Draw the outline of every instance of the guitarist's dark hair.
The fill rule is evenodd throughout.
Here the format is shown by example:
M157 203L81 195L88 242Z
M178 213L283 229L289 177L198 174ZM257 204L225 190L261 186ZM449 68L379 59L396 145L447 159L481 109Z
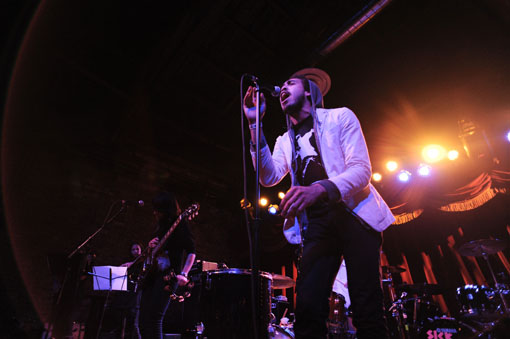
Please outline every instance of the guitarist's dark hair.
M178 206L176 198L174 194L166 191L162 191L155 196L152 201L153 209L157 211L163 213L167 213L171 217L176 217L178 210Z

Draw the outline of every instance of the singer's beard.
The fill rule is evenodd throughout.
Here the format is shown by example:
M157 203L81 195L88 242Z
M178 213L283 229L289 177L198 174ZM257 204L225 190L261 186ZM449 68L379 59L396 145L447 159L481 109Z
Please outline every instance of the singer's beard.
M291 104L286 106L283 110L283 111L285 114L293 116L299 114L304 105L306 98L304 95L300 95L295 102Z

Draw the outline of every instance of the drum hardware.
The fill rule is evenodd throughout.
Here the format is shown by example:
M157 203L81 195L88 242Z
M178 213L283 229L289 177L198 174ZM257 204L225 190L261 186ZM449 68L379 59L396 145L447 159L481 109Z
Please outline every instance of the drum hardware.
M478 239L465 243L458 248L459 253L464 256L468 256L483 257L486 262L492 277L493 281L502 304L504 313L508 315L510 312L507 302L501 289L498 288L500 285L498 281L494 272L488 256L504 250L507 246L507 242L497 239Z
M347 335L348 330L347 325L347 312L345 308L345 297L341 294L332 291L329 300L329 306L330 310L327 322L328 332L329 336L343 336Z
M382 272L388 274L402 273L406 271L406 269L402 267L396 266L381 266Z
M423 288L424 284L417 284L412 286L408 285L399 286L399 290L404 286L409 286L411 287L402 288L408 290L402 292L398 300L395 301L388 310L394 323L394 328L390 328L393 332L392 334L396 337L410 339L415 338L419 335L426 324L441 316L439 306L434 302L427 300L427 296L425 294L413 293L419 295L415 297L409 297L409 293L406 291L421 291L424 289L430 292L438 292L428 287ZM431 338L435 338L433 335Z
M280 324L281 327L281 319L285 317L286 317L288 311L290 306L287 297L282 295L277 295L279 296L273 297L271 299L271 318L272 316L271 322L274 324ZM288 323L288 319L287 317L287 321Z
M397 286L397 290L405 292L409 294L414 294L424 296L436 295L441 294L445 291L445 288L438 284L420 283L415 284L404 284Z

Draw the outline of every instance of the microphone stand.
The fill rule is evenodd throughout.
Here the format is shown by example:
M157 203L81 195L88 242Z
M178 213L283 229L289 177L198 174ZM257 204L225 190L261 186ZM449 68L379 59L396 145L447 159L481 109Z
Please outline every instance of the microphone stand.
M111 206L103 223L101 227L92 234L75 249L67 256L67 263L66 272L62 281L57 298L55 302L55 310L58 312L59 307L61 303L64 289L68 281L71 269L70 261L78 251L79 251L98 234L109 224L121 213L126 210L124 202L121 206L120 210L110 217L111 212L116 200ZM51 333L55 324L55 315L51 322L48 326L47 333L48 337Z
M255 133L256 139L255 148L256 146L255 165L256 178L255 187L255 210L254 217L251 224L252 242L252 270L251 274L252 292L252 312L253 332L254 338L258 339L259 324L261 311L260 309L259 302L261 293L260 289L259 264L259 243L260 213L260 207L259 203L260 199L260 130L260 87L255 78L254 82L256 86L256 128Z

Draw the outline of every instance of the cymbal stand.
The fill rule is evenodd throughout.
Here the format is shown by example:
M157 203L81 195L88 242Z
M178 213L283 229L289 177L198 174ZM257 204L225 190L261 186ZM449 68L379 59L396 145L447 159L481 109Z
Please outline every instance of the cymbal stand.
M482 253L483 258L486 260L489 269L494 282L495 287L497 290L503 305L504 309L504 312L507 316L510 312L508 306L500 287L501 286L498 282L496 276L490 263L489 258L487 253Z

